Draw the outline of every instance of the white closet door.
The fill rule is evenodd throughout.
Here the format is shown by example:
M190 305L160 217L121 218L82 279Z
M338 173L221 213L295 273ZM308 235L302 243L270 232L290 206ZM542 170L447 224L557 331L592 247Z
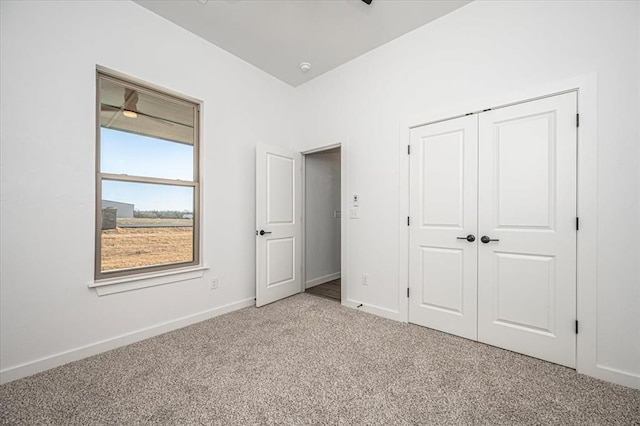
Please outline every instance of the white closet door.
M576 273L576 117L577 94L573 92L482 113L479 119L479 149L478 328L479 341L570 367L575 367ZM497 241L480 242L482 235Z
M409 275L410 297L409 318L410 322L476 340L477 330L476 289L478 241L466 241L467 235L474 235L477 225L477 116L473 115L412 129L411 134L410 179L410 268Z

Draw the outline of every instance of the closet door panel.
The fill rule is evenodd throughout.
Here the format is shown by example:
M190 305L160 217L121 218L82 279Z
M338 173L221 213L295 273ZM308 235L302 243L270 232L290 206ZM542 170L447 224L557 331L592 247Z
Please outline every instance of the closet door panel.
M477 227L477 116L469 116L417 128L411 130L410 187L411 210L409 284L411 293L409 312L410 322L476 340L477 328L476 294L477 282L477 241L467 241L467 235L474 235Z
M489 111L479 116L479 235L492 241L478 243L478 340L483 342L571 367L575 366L576 276L576 115L577 95L574 92Z

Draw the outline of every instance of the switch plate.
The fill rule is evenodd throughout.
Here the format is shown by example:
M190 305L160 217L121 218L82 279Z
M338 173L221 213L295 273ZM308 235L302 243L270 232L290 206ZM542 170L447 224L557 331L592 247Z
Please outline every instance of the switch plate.
M219 281L218 277L212 277L210 283L210 290L218 289Z
M363 273L362 276L362 285L363 285L367 286L369 283L369 274L367 273Z
M353 194L353 201L352 203L353 207L359 207L359 194Z
M350 219L360 219L359 208L353 208L351 209L350 210Z

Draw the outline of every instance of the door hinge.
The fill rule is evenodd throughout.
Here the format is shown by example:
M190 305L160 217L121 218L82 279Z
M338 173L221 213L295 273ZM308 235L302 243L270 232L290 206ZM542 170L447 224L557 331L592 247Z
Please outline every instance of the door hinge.
M576 116L576 127L579 127L579 123L580 121L579 117L579 113L577 113Z
M409 145L408 144L407 149L408 147L407 152L409 156L411 153L411 146Z
M410 226L410 218L408 215L407 220L407 226Z
M578 334L579 327L579 323L577 319L575 322L575 334Z
M410 290L408 287L407 289L407 297L408 299L410 294Z
M576 217L576 230L579 230L579 217Z

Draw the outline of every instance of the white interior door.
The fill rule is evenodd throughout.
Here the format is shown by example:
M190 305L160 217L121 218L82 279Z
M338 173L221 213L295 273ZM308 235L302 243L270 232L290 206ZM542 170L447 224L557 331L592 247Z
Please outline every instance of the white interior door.
M494 110L481 114L479 120L479 241L483 235L497 241L478 242L479 257L478 290L478 340L490 344L571 367L575 367L576 273L576 123L577 93L565 94Z
M477 257L478 241L474 240L477 227L477 114L417 128L411 130L410 180L410 262L409 281L410 295L409 318L410 322L476 340L477 332Z
M256 149L256 306L261 306L292 295L302 291L301 254L301 210L301 154L278 147L258 145Z

